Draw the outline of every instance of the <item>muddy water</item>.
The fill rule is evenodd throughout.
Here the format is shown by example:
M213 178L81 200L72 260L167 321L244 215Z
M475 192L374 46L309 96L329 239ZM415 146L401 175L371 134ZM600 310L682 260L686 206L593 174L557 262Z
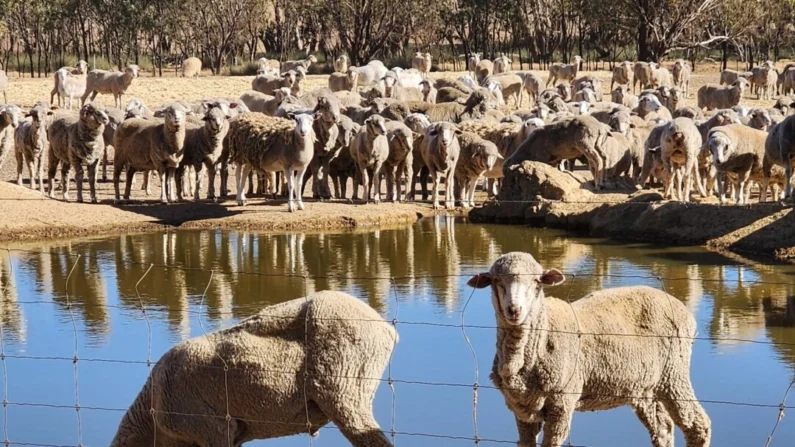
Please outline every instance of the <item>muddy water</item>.
M516 250L529 251L546 266L561 268L568 275L567 282L547 294L573 300L600 288L634 284L662 287L683 301L698 319L700 340L694 342L692 376L694 387L713 421L714 446L762 446L776 421L778 406L792 377L795 360L794 266L754 264L698 249L615 244L603 240L568 238L554 231L502 226L476 225L439 217L407 228L364 233L267 235L241 232L181 232L128 236L55 245L26 245L23 251L0 252L0 320L3 330L3 376L9 404L4 410L4 427L11 442L58 445L107 446L121 417L147 377L146 359L156 360L166 349L183 339L229 325L267 305L326 289L344 290L363 299L389 319L396 319L401 339L393 358L394 395L383 382L376 398L376 417L386 431L392 428L393 414L397 446L474 446L473 440L415 436L421 434L468 438L475 436L472 383L490 385L488 378L494 352L494 317L487 292L468 289L467 276L484 269L501 253ZM647 434L628 408L573 416L572 445L621 446L649 445ZM496 390L480 388L477 403L477 434L482 438L505 441L517 439L513 419ZM787 415L777 429L771 446L791 446L795 441L795 417ZM313 443L318 446L348 445L335 429L325 429ZM304 446L310 443L306 436L264 442L270 446ZM459 326L464 318L466 333L475 351L476 361ZM795 414L795 394L790 399L788 413ZM77 351L77 380L72 359ZM81 411L75 411L76 389ZM679 433L676 445L684 445Z

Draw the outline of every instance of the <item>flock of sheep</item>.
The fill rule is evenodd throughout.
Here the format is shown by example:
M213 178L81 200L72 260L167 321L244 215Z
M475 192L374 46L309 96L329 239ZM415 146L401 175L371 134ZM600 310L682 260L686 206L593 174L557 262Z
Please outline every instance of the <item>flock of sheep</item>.
M95 186L99 161L106 181L111 146L116 201L129 200L135 172L144 171L143 187L149 195L150 173L159 173L162 203L199 197L208 174L207 198L227 197L229 164L235 165L236 203L245 205L249 193L286 195L290 211L303 209L304 186L312 178L312 197L318 199L348 199L347 180L354 179L353 200L381 202L385 179L387 201L415 200L419 182L423 200L427 200L430 176L434 208L440 207L439 185L445 182L444 207L473 207L477 183L486 178L489 197L495 196L505 169L526 160L545 162L572 171L578 160L592 171L594 188L645 187L651 181L662 185L665 198L689 201L692 188L705 198L717 192L722 203L731 192L740 204L748 202L752 185L759 184L761 202L772 189L773 197L789 198L794 149L787 139L795 119L789 116L794 100L786 95L795 89L795 64L778 73L770 61L750 72L722 71L721 85L709 84L697 89L698 107L681 107L681 98L689 96L690 65L677 59L671 71L652 62L622 63L614 67L609 101L598 77L579 74L579 55L571 64L553 63L546 84L532 72L510 72L511 60L505 55L490 61L473 54L468 63L470 73L454 80L430 80L431 54L416 53L411 69L391 68L376 60L361 66L351 66L344 55L336 60L326 87L304 92L305 73L316 58L283 62L261 59L251 89L235 97L169 102L152 111L138 99L130 100L122 111L123 96L139 72L134 64L119 72L90 70L85 62L56 71L51 99L63 100L69 110L53 112L56 107L42 101L26 112L13 105L0 106L0 162L13 151L18 161L18 184L22 184L22 167L28 166L31 187L43 190L42 158L47 154L49 195L54 197L54 178L60 164L63 198L69 200L69 174L74 171L78 201L82 201L84 166L87 170L92 202L96 201ZM771 108L748 109L740 103L747 88L764 99L782 93ZM192 57L183 63L183 75L196 76L202 62ZM99 94L113 94L115 108L106 108L92 100ZM127 175L123 199L119 187L122 171ZM71 112L74 98L82 100L79 113ZM216 194L215 177L220 173L220 194Z

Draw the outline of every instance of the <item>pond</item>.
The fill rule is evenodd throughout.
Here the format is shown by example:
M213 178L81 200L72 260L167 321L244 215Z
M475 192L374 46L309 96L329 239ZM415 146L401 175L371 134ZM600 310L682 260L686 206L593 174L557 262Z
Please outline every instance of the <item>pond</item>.
M3 408L3 436L15 443L61 446L84 444L91 447L108 445L122 416L147 378L147 359L157 360L168 348L187 338L228 326L268 305L327 289L346 291L364 300L390 320L395 319L400 338L391 365L395 393L383 382L376 397L376 417L384 430L395 429L397 446L474 446L474 436L493 441L516 441L514 419L488 378L495 349L495 321L488 290L474 291L465 284L471 274L484 270L502 253L518 250L530 252L545 266L560 268L568 280L546 294L574 300L600 288L639 284L663 288L684 302L698 319L698 338L693 347L692 383L713 423L712 445L763 446L772 429L795 366L795 266L756 264L700 249L619 244L593 238L570 238L557 231L521 227L473 224L439 216L402 228L339 234L262 234L251 232L181 231L47 244L27 244L0 251L0 285L4 386L9 405ZM647 432L627 407L606 412L574 414L571 444L585 446L649 446ZM795 441L795 389L788 402L788 414L777 428L771 446L791 446ZM312 443L318 446L349 445L331 424ZM307 435L256 443L271 446L301 446L311 444ZM473 383L481 384L474 406ZM681 433L677 432L677 445L684 445Z

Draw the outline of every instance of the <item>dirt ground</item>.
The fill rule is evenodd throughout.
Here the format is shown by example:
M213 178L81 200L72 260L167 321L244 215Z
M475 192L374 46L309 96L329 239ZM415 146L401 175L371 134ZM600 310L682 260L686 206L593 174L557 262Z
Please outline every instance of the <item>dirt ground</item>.
M152 196L147 196L135 186L132 197L136 204L124 206L113 206L113 186L111 182L100 182L98 192L100 205L63 203L58 193L54 201L27 189L27 173L25 173L25 187L21 188L11 183L16 177L17 168L14 156L9 155L0 169L0 240L46 238L154 230L167 226L264 230L296 230L346 228L383 225L414 221L420 216L435 214L429 203L365 205L342 202L319 203L307 201L307 211L291 214L286 212L286 203L253 197L248 207L238 207L229 199L218 204L206 201L164 205L159 204L159 181L152 179ZM175 99L192 100L211 97L235 97L249 88L253 77L214 77L206 73L198 79L176 78L172 72L159 79L146 72L133 83L124 99L141 98L150 108ZM26 108L41 100L47 101L53 84L52 78L29 78L10 73L8 95L10 102ZM684 99L684 105L695 105L696 89L708 82L717 82L719 77L717 66L701 64L691 78L690 98ZM310 90L327 85L327 75L311 75L306 82L305 89ZM582 72L595 75L603 80L605 92L609 89L610 71ZM456 78L464 72L433 72L431 78ZM757 101L748 94L742 103L749 106L768 105L773 101ZM96 99L108 106L114 105L112 96L101 95ZM547 78L547 72L538 71L543 80ZM481 200L485 198L484 193L478 193Z

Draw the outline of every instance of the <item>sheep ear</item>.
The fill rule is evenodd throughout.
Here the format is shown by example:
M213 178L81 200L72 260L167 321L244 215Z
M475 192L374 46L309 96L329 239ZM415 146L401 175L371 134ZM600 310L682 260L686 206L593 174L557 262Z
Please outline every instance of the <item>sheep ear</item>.
M295 119L295 114L291 112L289 112L286 114L286 118L291 120Z
M656 153L660 150L660 146L656 146L658 147L648 148L648 152L651 153Z
M455 132L456 135L460 135L464 132L462 130L458 129L456 129Z
M565 277L562 272L554 268L546 270L540 277L539 280L542 285L547 286L553 286L561 284L565 281Z
M475 275L467 281L467 285L474 288L479 289L485 288L491 286L492 282L490 273L485 272L481 273Z
M321 119L321 113L314 113L313 116L313 120L317 120Z

